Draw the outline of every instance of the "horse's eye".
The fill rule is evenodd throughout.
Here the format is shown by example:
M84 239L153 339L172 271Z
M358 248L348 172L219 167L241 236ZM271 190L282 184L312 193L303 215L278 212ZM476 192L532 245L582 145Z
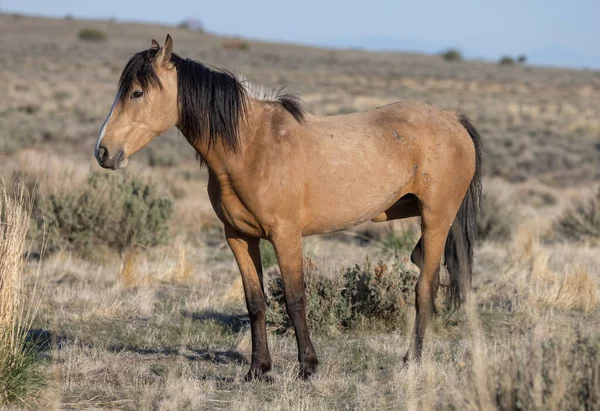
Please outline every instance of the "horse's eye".
M134 99L142 97L143 93L142 91L134 91L131 96L132 99Z

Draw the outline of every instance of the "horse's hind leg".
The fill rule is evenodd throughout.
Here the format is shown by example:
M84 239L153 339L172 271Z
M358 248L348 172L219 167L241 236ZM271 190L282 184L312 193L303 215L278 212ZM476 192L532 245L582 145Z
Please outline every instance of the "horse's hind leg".
M423 268L423 249L422 245L423 241L421 237L412 252L410 257L413 264L414 264L419 268L420 272ZM432 291L433 307L433 311L435 315L437 312L435 301L440 284L440 269L439 267L434 275L433 282Z
M425 331L427 323L434 310L434 301L439 283L439 270L449 229L460 204L453 206L452 201L434 203L445 206L437 208L421 204L422 214L422 237L410 258L420 267L420 274L415 288L416 296L415 302L416 316L413 335L409 350L405 357L405 361L411 358L420 359Z

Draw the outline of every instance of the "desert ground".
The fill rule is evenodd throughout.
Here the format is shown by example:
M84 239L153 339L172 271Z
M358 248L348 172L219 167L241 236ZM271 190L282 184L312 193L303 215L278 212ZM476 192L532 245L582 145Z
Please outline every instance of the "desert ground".
M449 62L438 56L356 50L335 50L220 37L179 27L132 23L38 18L0 13L0 177L9 192L25 186L30 196L20 203L31 213L15 292L22 294L29 318L26 340L36 348L31 373L43 376L39 385L22 378L23 392L13 399L0 389L0 398L10 408L65 409L181 410L516 409L599 409L600 397L600 71L509 65L478 61ZM298 380L295 337L280 314L276 296L270 295L269 336L274 382L243 382L251 353L250 332L238 270L206 194L207 172L199 167L193 150L176 130L171 130L131 158L127 169L116 172L100 169L92 153L97 135L114 99L121 71L131 54L149 47L152 37L162 43L167 33L173 35L175 53L244 75L256 83L300 93L309 113L333 115L374 108L398 100L421 100L443 108L461 108L479 129L485 146L484 201L475 256L473 294L465 306L455 311L445 305L443 286L438 299L439 310L427 330L423 362L403 364L414 317L412 285L418 269L408 259L419 232L418 219L387 224L367 224L346 232L305 238L304 248L310 281L336 289L348 272L359 269L373 295L388 297L390 305L374 314L359 311L348 323L316 302L309 311L320 368L310 381ZM279 273L271 247L262 245L266 282L274 294ZM90 41L79 37L84 28L102 32L107 38ZM401 291L380 288L384 277L408 286ZM123 226L140 224L135 237L123 237ZM331 303L315 287L307 286L315 301Z

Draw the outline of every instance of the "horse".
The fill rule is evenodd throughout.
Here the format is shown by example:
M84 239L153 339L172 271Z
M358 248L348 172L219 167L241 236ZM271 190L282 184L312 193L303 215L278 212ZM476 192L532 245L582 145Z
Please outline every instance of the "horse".
M267 342L265 316L266 308L259 241L265 239L273 244L281 273L287 312L293 325L298 349L299 376L306 379L315 372L318 362L307 325L303 270L302 237L344 230L369 220L378 222L421 216L421 236L411 254L411 260L421 271L415 286L416 319L405 361L420 359L427 322L434 312L442 257L450 275L448 298L455 308L462 303L470 290L476 222L481 196L482 143L480 135L467 117L459 111L442 110L420 102L401 101L366 111L334 116L318 116L308 113L297 95L286 91L257 87L242 77L174 54L172 37L168 34L162 47L153 39L150 48L134 54L124 68L119 80L118 92L95 145L95 156L100 166L114 170L124 168L129 158L171 127L177 127L209 170L208 193L213 208L224 227L225 237L240 270L251 327L252 352L250 368L244 379L271 379L267 374L272 364Z

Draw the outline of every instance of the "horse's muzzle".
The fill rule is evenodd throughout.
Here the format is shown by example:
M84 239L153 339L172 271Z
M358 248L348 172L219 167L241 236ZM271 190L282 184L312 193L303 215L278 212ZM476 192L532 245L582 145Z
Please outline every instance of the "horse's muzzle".
M123 163L125 162L125 154L123 150L118 151L115 155L112 155L106 147L100 146L96 151L95 155L98 162L101 167L108 169L114 170L124 167Z

